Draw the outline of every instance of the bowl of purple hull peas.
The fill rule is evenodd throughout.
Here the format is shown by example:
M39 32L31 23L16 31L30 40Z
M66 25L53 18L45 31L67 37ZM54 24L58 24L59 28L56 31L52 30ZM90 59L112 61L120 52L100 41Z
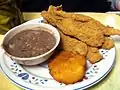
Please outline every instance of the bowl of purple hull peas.
M24 24L17 26L13 28L5 34L2 44L2 47L5 52L5 54L11 58L11 59L16 61L17 63L25 65L36 65L41 63L45 61L51 56L58 45L60 41L60 36L58 30L54 27L48 24L41 23L39 24Z

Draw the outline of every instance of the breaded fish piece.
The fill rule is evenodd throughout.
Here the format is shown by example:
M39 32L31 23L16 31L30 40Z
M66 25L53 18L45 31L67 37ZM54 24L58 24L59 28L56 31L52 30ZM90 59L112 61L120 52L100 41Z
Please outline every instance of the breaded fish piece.
M57 7L50 5L48 9L48 12L62 18L71 18L71 19L83 22L86 22L92 20L92 18L91 17L80 14L79 16L79 14L75 14L74 12L74 14L69 12L70 13L63 11L62 10L62 6L57 6Z
M77 27L79 26L76 24L75 25L75 21L69 18L65 19L63 19L61 23L60 21L58 25L57 25L60 29L62 31L66 34L74 37L82 41L88 45L91 46L97 47L101 46L104 41L104 37L103 33L99 30L95 30L93 27L86 25L81 25L81 27Z
M63 50L68 51L82 55L86 56L87 54L88 48L87 50L87 45L84 43L76 39L71 37L64 34L60 31L59 31L61 38L61 46Z
M62 33L64 35L61 35L61 41L63 38L62 44L63 42L63 49L67 51L71 51L75 53L77 53L82 55L86 54L82 52L85 51L85 48L81 48L80 46L81 45L85 47L86 46L81 43L78 42L84 42L87 46L92 48L86 50L88 51L87 56L87 57L91 63L94 63L101 60L102 56L99 52L98 48L111 49L114 45L113 41L105 38L107 37L105 36L116 35L120 35L120 30L115 29L108 26L103 25L103 24L96 20L88 16L83 15L79 14L70 13L62 11L62 9L63 8L59 7L50 6L48 10L49 11L44 11L41 13L44 19L49 23L53 25L59 29ZM96 52L93 51L96 50ZM70 43L73 42L75 43ZM75 44L76 42L76 46ZM78 48L79 46L80 48Z
M90 26L97 30L102 30L105 36L106 35L108 36L113 35L120 35L120 30L116 29L115 29L112 27L106 26L101 23L100 22L96 20L91 17L85 15L72 13L67 12L63 11L62 10L62 5L60 6L55 7L51 5L50 4L48 11L49 12L53 14L57 14L55 15L61 17L66 18L70 18L74 20L76 20L76 21L79 27L80 24L80 26L84 24L87 26Z
M59 18L53 14L46 12L42 12L42 16L51 24L58 27L64 34L71 36L80 40L81 41L82 41L88 45L96 47L102 46L102 44L104 41L104 37L103 33L99 30L94 29L93 27L91 28L87 26L87 27L81 25L81 27L78 27L77 23L76 25L76 21L70 18L65 18L63 19L59 17Z
M88 60L93 64L101 60L102 59L102 55L100 53L98 48L92 47L88 47L88 51L87 56Z
M105 37L105 40L102 46L103 49L107 49L108 50L114 47L114 42L111 38L107 37Z
M86 65L86 61L84 56L81 56L77 54L74 54L70 52L63 51L61 52L57 55L56 56L48 65L50 73L56 81L67 84L72 84L74 83L82 80L85 74Z
M42 16L51 24L58 27L62 32L66 34L74 37L82 41L88 45L94 47L98 47L102 46L102 45L104 41L104 36L116 35L120 35L120 30L115 29L104 25L98 21L88 16L83 15L79 14L70 13L63 11L62 12L62 7L60 6L58 7L50 6L48 10L49 11L46 11L42 12Z

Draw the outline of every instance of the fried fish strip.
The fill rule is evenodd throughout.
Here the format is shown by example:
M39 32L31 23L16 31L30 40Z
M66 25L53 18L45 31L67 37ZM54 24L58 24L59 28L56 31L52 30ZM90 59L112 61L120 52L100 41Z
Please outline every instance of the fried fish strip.
M49 23L53 25L58 27L64 34L72 36L82 41L91 46L97 47L101 46L104 41L104 37L103 33L99 30L95 30L94 28L86 27L85 27L81 25L81 27L78 27L76 23L75 23L76 21L70 18L65 18L63 19L57 16L53 15L53 13L51 14L47 12L43 12L42 15Z
M98 21L88 16L87 16L80 14L69 13L64 11L62 11L62 7L60 6L58 7L50 6L47 12L46 11L47 16L46 18L46 14L45 16L43 12L42 16L49 22L53 25L56 26L61 29L64 33L72 36L79 39L84 42L90 46L97 47L102 46L102 45L104 41L104 37L102 34L106 35L105 36L116 35L120 35L120 30L115 29L104 25L102 24ZM95 42L90 42L93 40ZM70 28L67 26L71 26ZM98 32L98 33L95 32L99 31ZM83 35L84 33L84 37ZM90 36L91 34L91 38ZM68 29L70 30L67 30ZM96 39L97 38L99 39Z
M112 27L106 26L101 23L100 22L96 20L91 17L80 14L70 13L63 11L62 10L62 6L59 6L55 7L51 5L48 10L48 12L60 17L66 18L70 18L74 20L78 23L79 23L78 26L80 25L80 26L85 24L85 25L90 27L90 26L97 30L101 30L103 33L103 34L108 36L113 35L120 35L120 30L116 29L115 29ZM57 8L60 8L58 11Z
M87 54L87 50L88 52L87 47L88 46L84 43L76 39L71 37L64 34L60 31L58 32L60 32L61 40L61 45L63 49L63 50L68 51L82 55L86 56Z

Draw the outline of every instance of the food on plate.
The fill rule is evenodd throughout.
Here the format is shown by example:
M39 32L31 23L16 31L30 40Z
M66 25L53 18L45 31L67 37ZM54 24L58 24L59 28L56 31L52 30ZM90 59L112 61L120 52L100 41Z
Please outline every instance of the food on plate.
M78 46L79 46L81 42L86 44L88 48L89 47L96 48L97 50L97 52L92 52L91 49L87 49L87 53L86 55L90 62L95 63L101 60L102 59L102 55L99 53L99 49L102 48L107 49L111 49L114 45L113 41L109 39L106 39L106 37L109 37L111 35L120 35L120 30L118 30L108 26L106 26L102 24L98 21L94 19L91 17L80 14L71 13L63 11L62 12L62 7L60 6L55 7L51 5L48 10L49 11L43 11L41 14L46 21L54 26L58 28L59 32L63 32L62 33L64 36L61 35L61 41L63 44L63 49L69 51L73 51L71 52L75 53L77 49L79 52L77 51L78 54L84 53L83 52L83 49L79 49ZM62 37L66 36L73 39L78 42L80 41L80 43L76 43L75 47L70 48L66 46L70 46L70 42L73 45L72 41L69 40L71 39L63 40L66 39ZM81 50L82 50L81 53L80 51ZM72 49L75 48L74 50ZM70 41L67 41L68 40ZM110 45L107 45L108 44Z
M62 52L58 53L48 65L50 73L56 81L67 84L72 84L78 81L81 81L83 78L85 74L86 66L86 60L85 56L80 55L72 53L73 52L61 51Z
M7 52L14 56L19 57L25 58L37 56L45 53L54 47L54 46L56 42L56 40L54 36L49 32L48 32L46 28L38 27L39 28L35 28L22 31L18 33L10 39L8 43L3 45Z
M93 64L101 60L102 59L102 55L100 53L98 48L92 47L88 47L87 59Z
M103 49L108 49L108 50L114 47L114 42L111 38L107 37L105 37L105 40L102 46Z
M71 37L64 34L60 31L58 32L60 32L61 42L60 41L62 49L66 51L68 51L82 55L86 56L87 52L87 45L84 43L76 39Z
M77 22L81 22L79 24L82 22L83 23L89 22L90 21L85 21L75 20L71 18L73 17L69 18L63 18L62 16L55 14L60 11L58 11L52 10L55 12L42 12L42 16L51 24L57 27L64 33L67 35L73 36L74 37L78 39L91 46L93 46L97 47L101 46L104 41L104 37L103 33L99 30L93 29L95 28L90 28L89 26L85 24L80 26L81 27L77 27L79 26ZM76 15L74 14L73 14L74 16ZM87 26L84 26L85 25Z
M90 17L83 15L79 14L69 13L62 11L62 9L58 9L59 7L50 6L48 10L49 11L44 11L43 10L42 15L44 18L46 20L51 24L55 26L61 30L61 31L67 35L69 35L80 40L84 42L88 45L94 47L101 47L104 42L105 36L105 35L109 36L107 35L120 35L120 31L107 26L105 26L98 21Z
M55 7L51 5L48 10L49 11L42 11L42 13L41 14L45 21L45 23L48 23L58 28L61 38L60 45L57 47L60 48L60 51L55 54L53 58L50 58L50 61L48 65L49 71L50 73L56 81L67 84L70 84L83 80L84 74L85 76L86 67L86 63L87 59L91 64L93 64L101 60L102 60L103 57L99 51L99 49L106 49L108 50L114 47L114 43L112 39L108 37L110 37L110 35L120 35L120 31L111 27L103 25L98 21L94 19L91 17L80 14L78 14L62 11L62 7L60 6Z

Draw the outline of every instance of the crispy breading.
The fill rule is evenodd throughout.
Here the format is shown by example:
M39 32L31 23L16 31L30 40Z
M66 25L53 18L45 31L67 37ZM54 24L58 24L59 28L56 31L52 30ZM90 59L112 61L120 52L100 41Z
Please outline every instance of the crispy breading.
M69 18L65 18L67 19L60 20L63 22L58 22L60 23L56 26L59 27L62 32L66 34L74 37L80 40L81 41L82 41L88 45L97 47L102 45L102 44L104 41L104 37L101 31L96 30L95 31L93 27L91 28L90 26L86 25L85 26L81 25L81 27L77 27L79 26L76 24L75 25L75 21Z
M83 78L85 74L86 65L86 61L85 56L81 56L77 54L74 54L70 52L64 51L61 52L57 55L56 56L48 65L50 73L56 81L67 84L72 84L78 81L81 81Z
M115 29L112 27L103 25L103 24L96 20L91 17L80 14L70 13L63 11L62 10L62 6L59 6L55 7L51 5L48 10L48 12L50 12L51 14L51 12L59 16L60 18L60 16L64 18L70 18L74 20L76 20L76 22L78 25L79 26L83 25L84 24L87 26L93 27L94 29L103 31L103 34L108 36L113 35L120 35L120 30L116 29ZM59 8L59 10L56 9Z
M43 11L41 14L46 21L52 25L58 28L59 33L60 31L61 41L61 48L65 51L61 51L55 55L54 56L51 60L51 61L48 65L50 73L56 81L67 84L71 84L76 82L82 80L85 74L86 66L86 58L93 64L99 61L103 58L99 51L100 48L106 49L110 49L115 46L114 45L114 41L107 36L114 35L120 35L120 30L115 29L104 25L98 21L88 16L87 16L80 14L70 13L63 11L61 6L56 7L52 6L50 6L48 10L49 11Z
M58 27L64 34L72 36L82 41L91 46L93 46L97 47L101 46L104 41L104 36L103 34L99 29L97 30L92 27L89 27L87 24L86 27L81 25L81 27L77 27L79 26L75 23L77 22L81 22L84 23L89 21L85 21L85 22L79 20L77 21L72 18L64 18L58 15L56 17L56 14L53 14L57 12L58 11L52 11L54 12L50 11L53 13L48 12L42 12L42 16L51 24ZM74 18L76 15L75 13Z
M63 18L71 18L71 19L83 22L86 22L92 20L92 18L91 17L80 14L79 16L79 14L75 14L74 12L74 14L69 12L69 14L67 11L67 13L64 11L62 11L62 6L59 6L55 7L51 5L50 5L48 9L48 12L56 16ZM56 13L56 11L57 11L57 12Z
M98 47L102 46L102 45L104 41L104 34L105 36L116 35L120 35L120 30L115 29L104 25L102 24L98 21L88 16L82 15L80 14L70 13L63 11L62 12L62 7L60 6L58 7L50 6L48 10L49 11L46 11L42 12L42 16L51 24L58 27L62 32L66 34L74 37L84 42L88 45L94 47Z
M111 27L103 25L103 24L96 20L88 16L83 15L79 14L71 13L63 11L61 6L58 7L50 6L48 10L49 11L43 11L42 14L43 18L51 24L58 28L62 33L63 35L61 38L61 40L63 44L63 49L67 51L70 51L75 52L79 54L84 53L82 52L86 49L84 47L83 50L80 46L80 45L85 46L80 42L84 42L89 47L95 48L93 49L88 49L87 58L93 63L94 63L101 60L102 56L99 52L98 48L110 49L115 46L114 45L113 41L109 39L106 39L106 36L115 35L120 35L120 30L115 29ZM96 52L94 52L92 51L96 49ZM76 46L75 44L76 42ZM75 43L72 43L73 42ZM79 47L81 48L78 48Z
M102 55L100 53L98 48L90 47L88 47L88 51L87 56L88 60L93 64L101 60L102 59Z
M107 26L107 27L103 29L104 35L108 36L113 35L120 35L120 30L116 29L115 29L112 27Z
M105 40L102 46L103 49L107 49L108 50L114 47L114 42L111 38L107 37L105 37Z
M105 36L116 35L120 35L120 30L116 29L115 29L112 27L103 25L103 24L98 21L94 19L90 20L89 22L81 23L83 24L78 24L78 26L82 26L80 25L87 27L85 26L92 28L93 28L97 30L101 30Z
M61 45L63 50L68 51L82 55L86 56L88 50L87 49L87 45L84 43L76 39L71 37L64 34L60 31L58 32L60 32L61 40Z

